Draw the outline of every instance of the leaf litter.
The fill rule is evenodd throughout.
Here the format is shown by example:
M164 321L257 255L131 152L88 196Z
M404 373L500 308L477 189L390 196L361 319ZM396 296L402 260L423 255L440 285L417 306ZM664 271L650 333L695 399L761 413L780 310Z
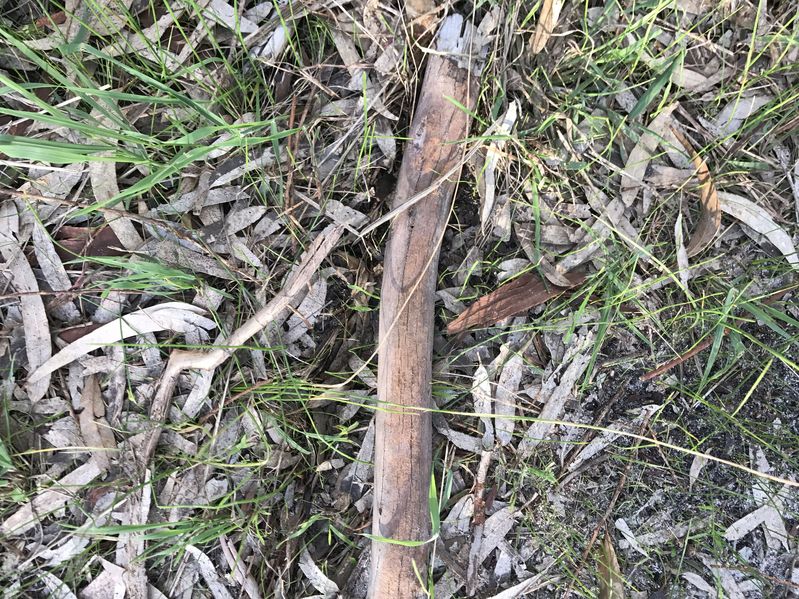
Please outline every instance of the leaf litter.
M21 370L5 385L12 418L30 418L46 448L25 493L3 517L2 532L27 542L42 531L46 547L24 546L26 562L47 570L38 589L68 596L153 595L196 587L220 597L280 590L286 595L361 593L355 563L369 558L358 538L370 510L373 449L371 359L380 235L319 234L331 221L352 233L379 221L408 111L408 50L398 10L371 2L346 8L202 1L190 10L176 2L137 33L131 25L143 14L135 3L96 3L84 32L70 13L31 46L80 45L87 34L128 67L154 60L177 72L220 40L231 58L253 57L241 78L258 79L275 97L273 122L246 100L232 113L215 93L231 85L227 72L210 61L164 83L173 95L192 99L180 107L130 100L122 92L141 92L136 83L100 96L121 127L92 112L94 123L117 135L169 136L209 118L204 160L177 168L158 186L98 216L77 212L81 205L113 199L146 176L148 167L82 159L68 165L16 160L31 181L12 188L67 201L61 205L28 198L3 201L3 254L9 298L0 357ZM783 137L779 172L764 157L757 169L740 169L731 160L760 158L774 129L790 121L779 83L768 70L779 36L759 38L752 62L745 58L757 15L761 34L782 17L772 5L730 16L689 1L660 16L637 61L618 58L619 71L598 81L617 98L587 97L579 115L565 108L563 86L528 74L540 66L559 77L592 73L572 51L574 33L589 26L591 40L614 35L620 14L590 7L585 21L561 2L548 2L527 17L497 6L493 54L506 98L490 97L480 110L492 141L474 153L476 199L459 195L442 254L439 313L453 337L436 337L436 448L440 450L442 554L433 567L437 588L466 589L482 596L557 595L571 575L559 551L594 528L597 519L579 500L606 503L629 454L629 437L669 385L690 384L691 357L681 362L680 377L628 388L619 377L687 341L672 330L669 281L650 284L677 265L678 279L694 301L711 301L702 286L710 273L737 280L756 270L751 252L778 253L796 269L793 139ZM629 471L647 483L648 497L625 488L611 515L619 538L604 536L603 557L615 553L612 575L579 574L580 583L604 593L630 576L630 589L658 590L647 558L710 526L707 519L693 520L694 496L736 484L700 455L680 466L678 453L655 454L654 444ZM674 570L674 588L707 591L710 580L731 597L755 592L754 578L736 571L733 551L742 552L754 567L792 579L775 565L791 547L787 530L794 504L789 491L752 491L749 505L720 494L724 547L713 557L699 549L688 571ZM164 292L157 283L133 293L85 286L104 271L89 260L75 264L65 250L86 258L112 251L124 257L129 275L143 259L190 271L202 289ZM190 538L176 572L165 571L150 555L172 547L170 524L214 525L221 505L230 506L231 532ZM116 563L97 558L79 581L64 575L66 565L99 539L117 541ZM682 393L661 411L645 435L691 446L670 424L692 401ZM44 125L34 118L30 135L61 143L93 143L76 132ZM321 23L334 33L326 56L308 52L306 32ZM700 212L677 208L674 194L699 179ZM285 544L273 552L242 524L249 519ZM287 274L316 238L314 259L298 279ZM755 294L773 291L777 279L760 272L750 278ZM534 418L600 428L585 437ZM684 427L703 439L702 406L689 405L697 414ZM337 385L351 373L359 373L333 394L308 391L310 384ZM43 105L17 93L12 109L39 111ZM133 147L105 139L104 159ZM267 143L249 140L265 130L287 134ZM11 451L12 467L29 458L30 446ZM344 253L356 254L365 266L358 278ZM618 241L636 250L637 263L626 263ZM279 95L286 85L298 94L296 107ZM149 527L112 532L107 522ZM793 478L790 464L780 462L778 478ZM770 371L761 383L779 400ZM700 216L692 234L681 238L695 212ZM721 227L722 212L743 226ZM710 261L687 262L704 250ZM172 34L187 25L187 41Z

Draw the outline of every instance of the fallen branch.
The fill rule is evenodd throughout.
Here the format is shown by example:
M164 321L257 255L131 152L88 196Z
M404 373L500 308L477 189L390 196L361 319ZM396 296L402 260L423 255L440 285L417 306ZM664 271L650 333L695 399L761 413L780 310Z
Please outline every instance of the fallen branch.
M435 285L439 250L463 159L463 148L455 143L467 137L476 96L469 64L459 64L469 52L472 29L468 24L462 36L462 16L452 15L443 22L438 34L437 53L430 56L398 178L394 208L402 207L393 222L385 253L380 312L380 340L378 370L378 409L376 417L375 470L372 559L369 595L372 599L426 597L431 528L429 500L432 456L431 391ZM421 190L430 191L424 199L409 207L404 204ZM440 173L452 173L442 181Z

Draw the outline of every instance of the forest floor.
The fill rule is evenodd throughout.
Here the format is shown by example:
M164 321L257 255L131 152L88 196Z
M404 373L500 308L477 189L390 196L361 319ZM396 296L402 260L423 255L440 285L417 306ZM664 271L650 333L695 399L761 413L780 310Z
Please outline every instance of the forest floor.
M230 0L0 0L0 586L3 598L22 597L364 597L369 563L378 312L388 210L432 34L445 14L459 12L488 46L460 181L441 251L435 327L431 570L419 582L436 597L799 597L799 362L797 284L799 229L799 10L794 2L735 0L498 1L447 4L424 19L430 33L417 44L406 13L393 3ZM310 247L323 253L294 304L277 303ZM233 333L261 309L270 317L240 344ZM345 228L341 238L328 237L332 224ZM201 369L202 355L221 359Z

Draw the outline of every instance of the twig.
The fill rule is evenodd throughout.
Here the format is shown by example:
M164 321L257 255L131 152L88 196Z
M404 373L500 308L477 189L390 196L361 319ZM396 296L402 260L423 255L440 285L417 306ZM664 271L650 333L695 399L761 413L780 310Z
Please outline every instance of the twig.
M181 373L187 369L213 370L223 363L239 348L276 318L282 311L298 300L322 262L337 243L343 232L340 226L330 225L313 242L303 257L297 269L290 277L285 287L266 305L244 323L225 340L220 341L219 346L210 352L177 350L172 353L163 374L151 406L150 419L156 425L147 434L137 459L140 465L146 465L150 459L160 436L176 383Z
M694 356L708 348L713 342L712 337L708 337L684 354L677 357L667 362L661 366L653 370L646 373L640 377L640 381L644 382L650 380L659 376L690 359ZM794 289L795 284L787 288L779 290L765 297L762 301L763 304L768 305L772 304ZM728 334L730 329L725 327L722 334L724 337ZM739 322L740 318L733 321Z
M474 527L472 533L473 539L469 554L469 559L466 579L466 590L467 596L474 596L477 590L478 579L477 572L482 545L485 519L486 519L485 484L489 467L494 453L489 450L484 450L481 455L477 473L473 495L473 519Z
M571 593L574 581L583 569L601 531L606 528L608 520L618 500L623 489L633 462L631 459L627 463L617 484L608 506L600 519L597 523L581 556L581 559L573 573L572 581L563 597L568 597ZM649 422L650 416L646 416L639 429L640 433L644 431ZM642 443L643 442L639 440L636 444L634 450L636 454Z

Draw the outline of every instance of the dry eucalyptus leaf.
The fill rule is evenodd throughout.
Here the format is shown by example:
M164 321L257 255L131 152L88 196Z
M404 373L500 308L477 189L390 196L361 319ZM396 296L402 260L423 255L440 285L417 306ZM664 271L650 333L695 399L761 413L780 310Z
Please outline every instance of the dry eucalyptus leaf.
M673 121L671 116L678 103L672 103L661 111L649 124L646 130L642 135L630 153L622 173L621 188L621 198L626 207L630 207L636 199L640 188L645 177L646 171L650 161L666 131L670 128Z
M286 30L282 25L278 25L263 44L255 46L250 50L250 55L267 63L280 57L287 46L288 39Z
M496 434L499 443L504 446L511 442L513 433L515 427L516 393L522 378L524 368L523 357L519 354L515 354L504 364L495 389L494 412L496 416L495 424Z
M44 546L31 557L45 561L47 567L57 566L84 553L89 544L94 541L93 536L87 533L87 529L104 526L108 523L111 516L111 509L115 501L117 501L115 493L111 492L102 495L94 505L87 519L79 528L68 531L51 544Z
M445 437L456 447L465 451L478 454L483 450L482 441L481 439L453 429L449 426L444 418L440 418L434 417L434 425L437 431Z
M212 0L204 12L204 16L233 31L247 34L252 33L258 30L258 26L250 20L242 15L240 15L237 7L232 6L223 0Z
M772 505L766 504L741 518L728 527L724 533L724 538L729 541L735 542L741 539L762 525L770 534L774 536L783 547L783 549L787 551L789 547L788 533L781 515L777 509Z
M693 69L686 67L682 62L671 70L670 81L675 85L696 93L700 93L708 90L723 80L727 75L723 69L718 69L714 74L707 76ZM669 67L665 64L668 59L662 59L653 57L649 52L645 51L640 53L640 57L643 63L652 69L658 72L662 72ZM630 33L627 37L628 43L636 43L635 37Z
M0 248L0 252L7 264L6 268L12 276L14 290L20 294L19 300L25 337L25 347L29 372L37 370L50 359L52 348L47 316L42 297L38 294L39 288L34 274L17 240L19 222L15 204L7 200L0 207ZM44 396L49 388L50 379L49 374L42 376L28 388L31 401L36 402Z
M84 443L90 450L93 458L100 468L104 470L110 469L110 456L117 451L117 447L113 432L105 416L105 406L98 381L96 376L92 375L85 378L81 399L81 406L82 410L79 416L80 428Z
M488 372L485 366L480 364L475 371L473 378L474 383L471 391L473 399L475 411L479 416L484 428L483 439L483 447L492 447L494 440L494 433L492 413L492 409L493 399L491 391L491 384Z
M123 574L128 596L137 599L147 599L149 587L143 554L145 549L144 533L140 532L144 524L148 523L149 512L151 504L152 490L149 470L145 469L143 473L144 482L139 489L129 495L126 503L127 511L124 515L123 523L131 526L133 531L121 533L118 538L116 556L117 565L123 566L125 570Z
M717 594L715 589L700 576L698 574L690 572L684 572L681 576L682 578L701 591L706 592L708 597L712 597Z
M718 194L706 163L694 150L689 140L678 130L672 127L671 131L689 154L696 171L700 186L701 217L686 248L688 257L694 256L702 251L712 242L720 227L721 221L721 212Z
M196 560L200 570L201 575L214 599L234 599L225 586L224 577L219 574L210 558L200 550L192 545L186 545L186 552Z
M90 32L100 36L107 36L119 32L127 22L127 11L132 4L132 0L94 0L88 3L81 0L67 0L64 7L64 12L67 16L63 24L57 25L59 30L45 37L27 41L26 45L32 49L39 50L52 50L67 43L72 42L83 32Z
M165 330L185 333L197 327L210 330L216 327L215 322L202 316L206 312L197 306L180 302L168 302L139 310L108 323L96 329L65 347L33 372L28 380L32 401L36 401L44 395L34 396L32 392L39 381L47 379L51 373L90 352L105 346L116 343L128 337Z
M41 222L37 220L34 224L32 234L32 241L37 262L47 283L53 291L66 291L71 288L72 284L60 258L50 237ZM62 298L56 298L56 300L50 303L49 309L53 316L63 322L71 324L79 320L81 316L73 301Z
M721 210L743 223L758 233L766 237L784 256L794 269L799 269L799 256L790 235L769 216L767 212L751 201L738 195L725 192L718 192Z
M333 599L339 593L339 589L338 585L327 577L315 563L307 549L304 549L299 559L299 566L304 575L315 589L320 592L325 599Z
M40 579L46 588L47 590L47 597L51 599L77 599L76 595L74 594L64 582L53 574L45 571L39 573Z
M53 447L61 449L77 448L81 448L85 446L79 427L74 418L70 416L66 416L51 423L49 429L43 436ZM79 454L84 454L82 450L74 450Z
M772 100L771 96L763 94L756 94L751 96L737 97L729 102L719 113L716 118L714 123L716 128L721 136L730 136L740 129L743 123L752 115Z
M620 567L613 544L611 536L606 533L603 540L601 548L601 557L598 564L599 576L599 595L600 599L624 599L625 595L624 586L624 582L620 571Z
M556 26L564 3L564 0L544 0L540 9L538 21L534 35L531 50L534 55L540 53L544 48Z
M116 162L109 161L92 161L88 163L88 168L92 189L95 199L99 203L105 203L109 200L118 196L120 192L116 174ZM106 220L120 242L125 249L132 251L137 249L142 245L143 241L135 228L131 219L106 213ZM95 109L91 114L98 124L111 130L119 130L120 126L106 115ZM109 207L124 210L124 203L116 202ZM112 155L111 150L100 155L108 157Z
M698 480L701 473L709 461L707 457L698 455L697 454L692 461L689 471L689 491L696 482Z
M308 293L287 322L288 331L284 334L284 341L287 343L292 343L300 339L303 335L312 330L322 311L326 303L327 291L327 282L325 276L319 276L312 285Z
M45 516L62 508L71 500L74 493L83 491L88 484L103 472L94 460L90 460L56 482L49 488L39 492L33 500L25 504L3 522L0 526L0 533L7 536L19 536L32 528Z
M30 175L35 178L19 187L19 192L30 192L37 193L50 198L64 199L75 186L83 178L85 165L81 163L75 163L59 168L54 168L45 174L34 175L39 169L34 167L30 169ZM36 202L38 215L44 219L43 213L53 211L52 207L44 208L43 203Z
M507 536L511 530L519 513L516 509L509 507L503 507L486 519L483 529L483 537L478 558L478 562L482 564Z
M564 293L568 289L561 287L557 287L543 280L535 273L531 272L521 276L480 298L473 303L447 326L447 334L456 334L472 328L492 325L507 318L521 314L539 305ZM572 287L577 287L585 281L585 275L581 273L567 273L563 276L570 281Z
M262 596L259 590L258 584L250 570L243 560L234 544L224 535L220 536L220 545L229 568L231 569L231 576L251 599L261 599Z
M125 591L125 585L123 577L124 569L102 558L99 558L103 569L90 583L79 592L80 599L115 599L119 597L124 597ZM156 598L152 593L154 587L150 587L150 599Z
M684 244L682 225L682 213L679 213L675 223L675 237L676 255L678 270L678 274L683 286L687 289L690 276L690 267L687 250Z
M328 200L324 206L324 213L335 223L355 228L359 228L368 222L368 217L359 211L345 205L337 200Z
M564 369L559 368L544 381L539 397L544 404L538 417L543 420L558 420L562 417L567 400L573 396L573 388L587 368L591 357L591 347L593 343L594 336L593 332L589 331L574 338L564 360L569 362ZM554 425L549 422L535 422L527 431L518 448L520 455L529 456L537 445L543 441Z
M622 535L631 548L638 552L645 557L649 558L648 554L639 543L635 535L627 523L623 518L618 518L615 523L615 527Z
M499 163L504 154L505 137L510 135L512 131L518 116L519 105L514 99L509 105L507 110L501 118L495 135L500 138L491 142L486 151L485 162L478 178L478 189L480 193L482 202L481 213L481 226L484 232L489 221L494 207L496 190L496 170Z
M373 474L373 463L375 431L374 418L373 416L360 447L355 461L343 470L340 475L337 486L341 491L349 493L352 500L357 500L362 496L368 484L372 480Z

